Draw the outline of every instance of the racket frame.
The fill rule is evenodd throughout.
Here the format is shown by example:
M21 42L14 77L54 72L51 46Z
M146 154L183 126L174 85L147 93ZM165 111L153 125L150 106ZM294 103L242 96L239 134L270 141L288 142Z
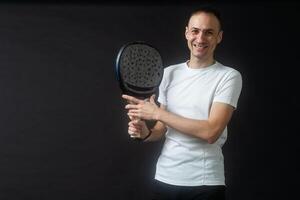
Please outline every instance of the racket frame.
M115 65L115 68L116 78L119 83L121 89L123 93L137 97L142 98L148 98L157 91L159 85L158 85L155 87L145 88L147 87L142 88L135 86L133 86L127 83L123 80L121 75L120 68L121 57L124 51L128 46L135 45L144 45L148 46L156 51L157 51L160 56L161 62L162 63L161 55L160 54L158 50L153 46L145 42L141 41L134 41L136 42L131 42L126 44L121 47L118 53ZM132 87L140 88L139 89L138 93L136 90L132 90L128 85ZM161 82L163 74L163 70L160 72L162 73L159 83Z

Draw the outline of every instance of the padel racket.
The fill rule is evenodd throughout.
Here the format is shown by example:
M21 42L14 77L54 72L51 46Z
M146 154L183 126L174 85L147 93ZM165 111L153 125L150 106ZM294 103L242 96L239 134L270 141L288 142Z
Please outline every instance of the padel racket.
M115 70L118 82L123 93L142 99L149 98L152 94L156 93L163 76L163 69L162 59L160 54L157 49L150 45L143 42L133 42L125 45L120 49L116 61L116 65Z

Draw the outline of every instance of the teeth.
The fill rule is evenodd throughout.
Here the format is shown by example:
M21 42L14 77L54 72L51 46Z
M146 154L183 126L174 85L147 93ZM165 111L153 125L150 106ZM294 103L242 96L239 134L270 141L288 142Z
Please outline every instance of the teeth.
M194 47L202 48L207 46L205 45L198 45L194 44Z

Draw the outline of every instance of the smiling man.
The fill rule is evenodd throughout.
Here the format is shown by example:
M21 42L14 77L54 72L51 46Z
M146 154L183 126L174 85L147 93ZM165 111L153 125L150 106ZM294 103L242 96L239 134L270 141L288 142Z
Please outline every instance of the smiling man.
M185 30L185 35L190 52L190 57L188 61L165 68L163 79L159 88L159 95L158 99L160 106L156 105L153 96L146 102L131 96L125 95L121 96L130 103L125 107L131 120L127 131L131 136L140 138L144 141L156 141L165 136L165 142L157 163L153 192L155 200L166 199L175 200L179 199L190 200L225 200L225 187L224 165L222 147L227 137L227 126L235 109L236 109L242 86L241 74L236 70L217 62L214 57L214 52L217 46L222 40L223 32L221 26L220 14L212 8L202 8L191 14ZM150 131L143 120L153 120L157 121L155 126Z
M222 38L223 31L221 29L221 25L218 19L214 14L205 12L197 11L191 17L186 28L185 34L190 52L190 60L188 64L189 68L202 68L210 66L214 63L214 52L217 45L221 42Z

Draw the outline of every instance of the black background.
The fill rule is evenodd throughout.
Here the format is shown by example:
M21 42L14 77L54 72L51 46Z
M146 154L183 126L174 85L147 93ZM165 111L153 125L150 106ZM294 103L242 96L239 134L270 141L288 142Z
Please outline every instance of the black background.
M184 36L184 29L189 13L202 4L191 1L187 3L182 1L177 4L170 2L141 3L108 1L104 3L80 2L15 2L0 3L0 199L16 200L55 199L102 199L106 200L127 199L148 199L150 183L154 174L156 160L163 142L141 144L131 141L127 134L127 118L114 72L115 58L120 47L125 43L137 40L149 42L161 51L165 66L186 61L189 55ZM299 4L295 2L265 2L241 3L234 2L213 4L222 11L224 32L224 38L216 53L217 60L240 71L243 77L243 88L238 107L229 125L229 136L224 148L228 200L251 200L280 198L289 199L298 192L299 164L297 164L299 148L299 102L298 52L299 48Z

